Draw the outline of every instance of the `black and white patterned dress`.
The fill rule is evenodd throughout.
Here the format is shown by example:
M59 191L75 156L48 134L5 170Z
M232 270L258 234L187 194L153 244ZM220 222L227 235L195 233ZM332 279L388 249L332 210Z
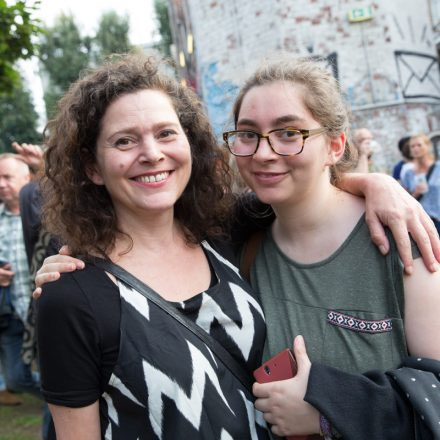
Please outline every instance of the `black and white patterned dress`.
M252 396L230 372L198 338L138 292L119 281L120 309L120 334L118 355L109 380L99 396L102 436L109 439L217 439L221 440L238 439L268 439L266 425L260 413L254 409ZM265 327L262 309L244 281L239 276L237 267L219 253L211 244L203 242L204 249L216 278L209 289L176 306L191 319L215 338L251 373L260 363L265 334ZM45 375L43 370L43 389L48 402L61 404L45 384Z

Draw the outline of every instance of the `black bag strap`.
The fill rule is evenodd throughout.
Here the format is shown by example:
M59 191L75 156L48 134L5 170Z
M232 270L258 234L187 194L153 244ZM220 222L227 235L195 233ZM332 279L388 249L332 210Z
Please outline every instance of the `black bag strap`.
M109 261L95 257L92 261L93 264L110 273L143 295L149 300L159 307L183 326L197 336L222 362L230 371L243 385L252 395L252 382L250 376L232 355L216 340L204 330L186 317L177 309L152 290L144 283L121 267Z
M435 167L435 161L429 168L426 175L426 180L427 184L429 184L429 180L432 173ZM416 199L418 201L419 201L423 198L424 194L420 194Z

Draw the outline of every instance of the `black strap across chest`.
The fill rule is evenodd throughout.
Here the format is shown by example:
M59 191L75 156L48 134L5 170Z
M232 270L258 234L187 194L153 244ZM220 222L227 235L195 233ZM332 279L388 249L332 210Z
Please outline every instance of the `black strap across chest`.
M243 385L250 393L252 389L252 384L251 377L232 355L215 339L203 329L189 319L171 304L165 300L140 280L121 267L107 260L99 258L93 258L93 264L98 267L113 275L140 293L157 306L159 307L202 341Z

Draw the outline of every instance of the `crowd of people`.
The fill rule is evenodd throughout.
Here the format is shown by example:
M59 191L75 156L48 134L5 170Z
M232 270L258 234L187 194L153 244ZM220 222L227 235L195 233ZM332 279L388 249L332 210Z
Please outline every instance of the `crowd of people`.
M165 73L161 61L139 55L127 55L111 59L74 83L59 104L57 114L45 130L44 148L15 144L16 153L0 154L0 286L0 361L6 389L0 393L0 404L20 404L19 392L32 392L47 401L54 424L46 411L43 439L180 439L268 439L271 435L358 439L440 439L440 321L439 281L440 166L425 135L413 135L400 143L405 162L395 174L403 186L384 174L367 174L372 135L366 128L357 130L349 143L349 113L335 78L312 59L284 60L262 66L243 85L233 105L233 127L223 134L224 144L219 146L202 104L193 91ZM253 385L252 371L286 347L292 347L298 364L298 374L289 380ZM248 189L240 194L233 193L235 166ZM30 370L37 348L41 382Z

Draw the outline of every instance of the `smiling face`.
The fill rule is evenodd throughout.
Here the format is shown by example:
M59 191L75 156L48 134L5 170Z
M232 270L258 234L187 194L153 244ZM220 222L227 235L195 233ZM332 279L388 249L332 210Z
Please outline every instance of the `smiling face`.
M329 184L329 176L328 167L336 161L343 152L344 138L331 139L323 133L306 139L302 153L297 155L289 156L281 156L272 151L266 139L261 139L257 152L252 157L236 157L238 168L244 180L256 193L259 199L275 207L280 204L291 203L303 199L315 189L318 185ZM313 129L321 127L320 123L314 119L311 113L305 105L303 98L303 87L290 82L277 81L271 83L254 87L249 90L244 97L237 117L237 130L251 129L261 133L266 133L270 130L289 127L300 129Z
M412 158L415 159L420 159L430 154L430 146L424 138L425 137L419 136L415 136L410 139L409 144L410 153Z
M181 195L189 180L191 172L191 148L170 99L165 93L155 90L143 90L124 95L112 102L107 109L100 123L100 132L97 140L96 163L89 174L92 181L98 185L104 185L109 193L119 221L127 215L156 214L166 212L173 213L174 205Z

